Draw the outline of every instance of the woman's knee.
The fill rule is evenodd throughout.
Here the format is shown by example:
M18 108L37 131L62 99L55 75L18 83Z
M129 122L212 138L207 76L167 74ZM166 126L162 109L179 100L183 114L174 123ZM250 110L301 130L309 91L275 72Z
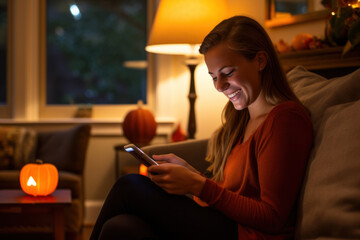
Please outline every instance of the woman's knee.
M134 187L138 187L142 185L145 182L150 181L150 179L144 176L137 174L128 174L119 178L113 186L112 189L114 191L130 191L134 189Z

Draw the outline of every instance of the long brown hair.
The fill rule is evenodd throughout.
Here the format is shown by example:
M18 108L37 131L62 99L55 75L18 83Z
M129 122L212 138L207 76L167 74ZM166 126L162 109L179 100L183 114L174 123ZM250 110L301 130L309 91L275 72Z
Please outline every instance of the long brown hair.
M211 48L221 43L227 44L228 48L240 54L249 60L253 59L259 51L264 52L267 58L267 63L262 72L261 84L263 93L266 100L269 104L274 105L290 100L300 102L291 89L287 81L279 61L271 39L261 25L251 18L243 16L235 16L219 23L205 38L199 50L201 54L205 54ZM229 100L224 109L222 115L222 125L212 136L209 143L209 150L206 160L212 163L208 169L212 174L215 181L223 181L223 173L226 161L231 152L233 147L237 144L244 135L246 127L250 117L247 108L239 111L235 109Z

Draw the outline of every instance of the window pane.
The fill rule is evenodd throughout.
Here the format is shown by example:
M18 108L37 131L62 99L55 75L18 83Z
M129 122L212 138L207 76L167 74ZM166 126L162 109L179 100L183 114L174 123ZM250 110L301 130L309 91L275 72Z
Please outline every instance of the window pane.
M129 61L144 63L146 56L145 48L146 40L146 0L76 0L71 1L55 0L47 0L47 104L135 104L140 98L146 103L146 65L138 68L124 64Z
M308 12L308 0L276 0L275 3L275 8L276 13L285 13L293 15L299 14L303 14Z
M7 80L6 82L7 76L7 65L6 61L7 55L7 0L0 0L0 105L5 105L8 103L6 102L7 96Z

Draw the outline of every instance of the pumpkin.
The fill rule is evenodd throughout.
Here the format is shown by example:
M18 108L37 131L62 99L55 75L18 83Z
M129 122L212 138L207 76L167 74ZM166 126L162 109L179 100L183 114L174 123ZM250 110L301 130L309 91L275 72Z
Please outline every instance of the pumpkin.
M309 49L309 45L313 40L314 42L314 36L308 33L299 33L293 38L292 42L292 46L294 50L299 51L297 50L302 50Z
M47 163L43 164L42 160L37 160L36 163L31 163L24 165L20 172L20 185L23 191L28 194L34 196L45 196L53 193L56 189L58 182L58 171L54 165Z
M156 133L157 124L153 115L149 110L144 109L142 105L142 101L138 101L138 108L130 111L126 115L122 126L125 137L131 142L139 146L143 146L149 144L151 140L152 140Z

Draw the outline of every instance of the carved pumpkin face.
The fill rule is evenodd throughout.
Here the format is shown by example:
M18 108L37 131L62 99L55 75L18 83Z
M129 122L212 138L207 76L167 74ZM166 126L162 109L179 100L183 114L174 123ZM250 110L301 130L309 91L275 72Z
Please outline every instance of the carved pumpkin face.
M43 164L41 160L39 163L31 163L27 164L21 169L20 174L20 183L22 190L26 193L30 195L37 196L45 196L53 193L56 189L58 182L58 172L55 166L51 164Z

